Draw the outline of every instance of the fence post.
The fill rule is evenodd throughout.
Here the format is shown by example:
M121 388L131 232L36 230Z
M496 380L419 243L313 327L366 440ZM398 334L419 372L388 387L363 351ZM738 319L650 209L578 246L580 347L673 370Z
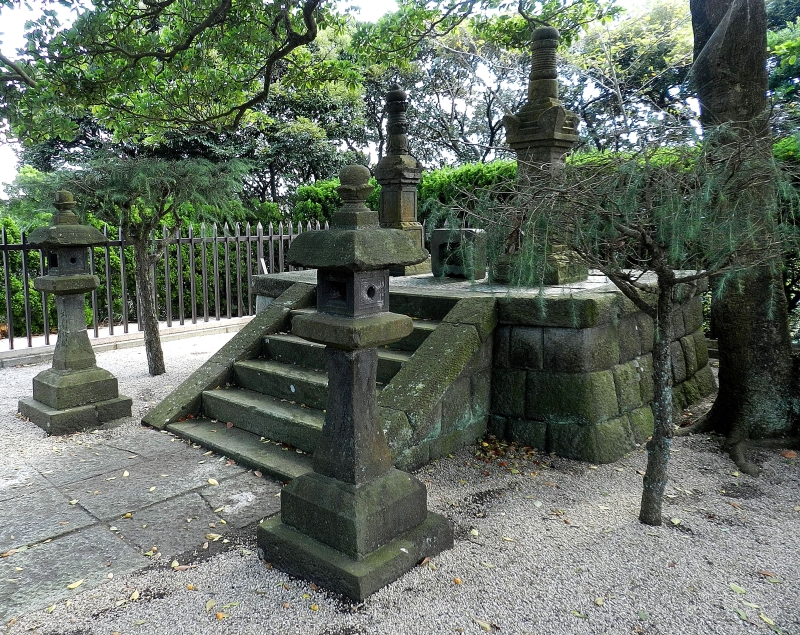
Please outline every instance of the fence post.
M113 298L111 282L110 248L108 233L108 225L104 224L103 234L106 241L104 246L105 264L106 298L107 304L108 324L109 334L110 336L114 334Z
M12 351L14 347L14 332L12 306L12 294L10 281L9 262L7 244L7 235L6 228L2 227L1 237L2 235L3 259L4 283L6 295L6 310L9 343L9 347Z
M195 276L195 240L193 230L193 226L190 222L188 230L189 262L190 302L191 300L191 315L192 325L197 323L196 291Z
M121 280L122 302L122 311L123 331L126 335L128 332L128 300L127 287L125 257L125 249L124 236L122 226L118 226L118 234L120 246L120 268Z
M50 345L50 333L48 307L49 297L48 292L41 291L43 315L43 325L45 345ZM40 275L43 276L46 274L45 266L44 251L39 249L40 271Z
M203 299L203 310L204 322L209 322L208 295L208 286L207 263L206 228L204 221L201 225L201 255L202 263L201 268Z

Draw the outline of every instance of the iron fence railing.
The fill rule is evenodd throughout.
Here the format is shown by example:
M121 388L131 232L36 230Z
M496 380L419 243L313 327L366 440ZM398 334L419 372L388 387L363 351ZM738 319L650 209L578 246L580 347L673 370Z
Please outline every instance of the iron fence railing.
M193 225L178 233L164 226L159 235L152 233L152 246L162 257L153 267L154 295L159 319L171 327L177 321L182 326L188 318L193 323L254 315L255 304L251 289L252 275L290 271L294 268L285 264L285 253L294 238L304 231L328 229L318 223L296 224L290 223L267 227L235 224L222 226L201 224L198 231ZM14 349L16 339L26 338L28 348L33 346L33 335L43 334L45 344L50 344L50 336L57 324L54 303L48 293L34 291L32 279L46 273L46 254L29 244L26 234L22 232L20 243L10 244L4 227L0 233L0 250L3 268L0 308L0 342L7 338L8 349ZM100 278L100 287L86 297L87 322L94 337L99 337L102 324L112 336L117 326L126 334L133 322L140 329L138 315L139 300L133 273L134 260L132 248L119 229L110 230L105 226L106 243L90 249L90 271Z

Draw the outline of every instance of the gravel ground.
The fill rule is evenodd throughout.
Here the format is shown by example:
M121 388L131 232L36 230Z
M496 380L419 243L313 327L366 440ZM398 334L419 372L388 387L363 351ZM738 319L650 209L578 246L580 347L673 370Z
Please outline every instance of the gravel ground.
M738 473L712 436L676 439L663 527L640 525L637 518L645 453L639 449L612 465L595 466L496 444L466 449L417 472L429 489L429 508L449 516L455 527L456 545L357 606L273 569L255 557L255 527L251 526L232 539L226 552L181 563L197 566L177 573L164 564L110 580L106 585L79 593L48 611L39 610L20 616L5 628L7 633L69 634L188 633L294 633L327 635L447 633L576 634L624 633L671 634L800 633L800 475L798 460L785 458L778 451L760 452L754 457L764 473L755 479ZM129 435L139 430L138 418L224 343L230 335L189 339L165 344L168 374L154 379L147 375L143 348L98 353L98 364L118 375L121 392L134 398L133 417L98 435ZM44 366L0 369L0 463L33 459L50 451L54 443L85 443L87 434L56 441L15 416L17 399L30 393L32 377Z

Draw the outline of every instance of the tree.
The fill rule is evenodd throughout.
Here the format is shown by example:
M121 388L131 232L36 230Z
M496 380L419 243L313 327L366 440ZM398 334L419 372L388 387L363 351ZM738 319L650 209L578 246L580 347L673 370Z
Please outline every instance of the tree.
M719 394L711 410L694 430L712 430L723 434L732 458L743 472L757 476L759 469L745 457L750 440L789 435L795 429L796 396L793 392L793 369L785 297L780 276L780 252L773 248L759 264L738 277L733 285L721 278L716 281L717 292L712 301L712 317L720 351ZM768 162L772 156L766 97L767 80L766 61L766 14L763 0L692 0L691 7L695 44L693 77L701 107L701 121L706 131L723 126L722 142L706 140L708 154L721 164L735 160L736 146L728 143L728 139L742 139L755 160ZM774 200L772 185L767 181L755 179L741 183L741 187L750 191L749 204L738 207L736 213L757 224ZM710 206L722 205L724 201L710 200ZM765 246L770 246L769 235L764 233Z
M55 190L68 189L73 191L79 204L78 210L85 215L90 212L101 221L120 227L126 241L131 243L134 253L134 270L138 300L138 319L143 329L149 373L154 376L165 373L165 368L154 298L153 268L165 251L151 239L152 232L164 223L178 231L184 220L181 209L188 204L205 211L219 210L237 199L247 165L238 161L215 163L203 159L167 160L149 157L137 158L120 157L107 152L95 155L77 169L59 170L36 180L21 178L17 179L17 200L31 211L50 205Z

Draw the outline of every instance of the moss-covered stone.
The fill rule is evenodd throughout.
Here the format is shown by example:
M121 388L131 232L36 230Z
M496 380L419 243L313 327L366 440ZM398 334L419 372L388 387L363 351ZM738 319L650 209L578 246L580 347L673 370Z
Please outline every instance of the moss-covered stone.
M619 363L625 363L634 359L642 354L642 347L641 336L636 315L629 315L620 320L617 326L617 330L619 345Z
M421 467L426 464L431 460L430 453L430 441L424 441L408 447L397 454L392 454L393 461L396 468L405 471L411 472Z
M547 328L543 329L543 369L556 372L574 373L589 372L609 369L618 362L620 356L617 330L615 326L603 326L583 329ZM512 334L512 354L513 352L513 332Z
M686 372L688 378L692 376L698 371L698 364L694 338L692 335L681 337L680 341L686 365Z
M544 341L544 329L539 327L513 326L510 333L510 367L518 369L526 369L539 370L543 368Z
M642 405L640 383L640 375L634 360L626 363L615 366L612 369L617 397L619 404L620 412L626 412L637 408Z
M654 347L655 329L655 325L653 319L647 314L641 312L635 315L641 340L641 344L642 356L652 352Z
M479 372L474 373L470 376L471 386L471 405L473 417L483 417L487 416L491 409L491 383L492 373L491 368L487 368Z
M711 367L707 364L696 373L694 377L700 397L704 397L712 393L716 390L716 382Z
M430 419L430 414L441 400L447 389L458 377L480 347L480 340L474 326L442 323L426 340L386 387L381 392L378 399L381 406L405 412L415 430L415 437L419 437L420 431L416 429Z
M686 380L687 376L686 360L684 359L683 349L679 341L673 341L670 345L670 353L672 365L672 369L673 381L676 385Z
M688 379L682 384L683 390L683 398L684 402L681 408L687 408L698 401L702 398L696 381L693 377Z
M683 319L686 334L692 334L703 326L703 316L702 301L700 296L695 296L685 302L681 306L683 313Z
M705 335L702 329L697 329L692 335L694 342L697 368L701 369L708 364L709 360L707 341L706 340Z
M461 298L447 295L433 295L429 292L410 288L394 289L390 286L390 310L417 318L431 320L443 320L455 306Z
M633 437L629 428L629 417L625 415L596 425L588 426L577 425L568 423L550 422L549 429L550 445L549 450L563 457L595 463L609 463L618 459L634 447Z
M670 316L672 327L673 338L677 339L683 336L686 332L684 323L683 312L680 305L675 305Z
M492 388L491 413L512 417L524 417L525 413L527 372L523 370L509 369L494 369L492 376Z
M494 341L493 364L495 368L510 368L510 340L512 327L503 325L499 325L494 332Z
M471 384L470 377L462 374L457 380L452 383L445 393L442 400L442 433L446 434L464 427L472 420L472 413Z
M488 417L487 428L487 433L494 436L499 439L504 439L508 438L508 425L509 421L507 417L492 414Z
M547 423L543 422L526 419L509 419L507 426L507 435L509 440L514 441L524 446L529 446L541 450L546 450L547 438Z
M630 427L633 439L637 444L644 444L653 433L654 429L654 418L651 406L647 405L633 411L628 414L630 423Z
M346 350L362 349L380 346L395 342L411 334L414 329L413 322L408 316L394 313L381 313L357 318L321 313L297 314L292 321L292 333L307 340Z
M474 326L482 342L489 337L497 324L496 305L496 299L488 297L476 297L460 300L446 315L443 322L453 324Z
M620 415L613 375L610 370L591 373L553 373L545 371L529 371L526 396L525 418L569 423L579 425L592 425Z
M436 438L429 441L429 459L432 460L444 457L467 445L472 445L486 433L486 418L472 421L464 427L453 431L448 434L443 434Z
M413 430L404 412L388 408L379 407L379 415L382 429L393 456L404 451L408 446L411 440L413 434Z
M684 381L679 384L672 386L672 392L673 410L677 413L685 409L688 403L686 395L687 389L687 382Z
M649 354L641 356L637 361L639 366L638 368L640 375L640 384L642 403L651 403L654 398L654 389L653 364L652 355Z
M498 318L501 323L525 326L545 326L569 328L586 328L613 323L619 318L623 304L621 293L588 292L578 292L571 296L546 297L542 298L509 296L498 299Z

